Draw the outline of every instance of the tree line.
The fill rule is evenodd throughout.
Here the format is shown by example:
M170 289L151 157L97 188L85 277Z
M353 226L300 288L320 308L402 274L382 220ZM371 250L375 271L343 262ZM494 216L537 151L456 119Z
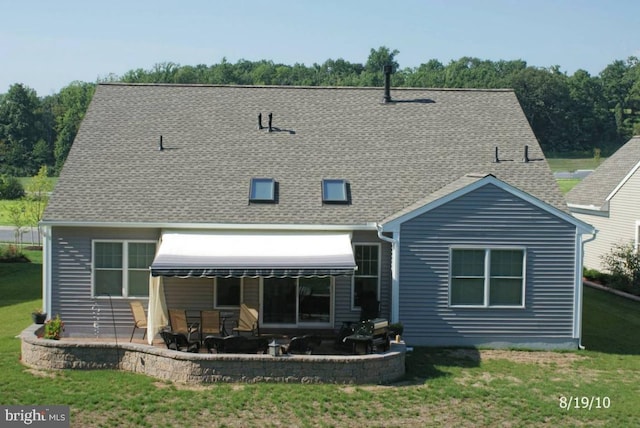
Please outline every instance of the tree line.
M634 134L640 132L640 61L635 57L614 61L595 77L580 69L571 75L561 72L559 65L545 68L527 65L524 60L506 60L494 61L465 57L444 64L434 58L416 67L401 68L396 59L399 51L381 47L371 50L366 63L354 63L341 59L329 59L323 63L309 66L299 63L288 65L266 60L256 61L240 60L233 64L223 58L217 65L181 65L170 62L158 63L151 68L130 70L121 76L109 75L97 82L208 84L332 86L382 86L384 79L382 67L387 64L393 65L392 85L398 87L456 88L513 88L546 156L591 156L595 150L604 155L609 155ZM56 94L39 98L34 90L20 83L13 84L7 93L0 95L0 173L21 176L33 176L44 164L54 176L59 173L93 94L96 83L74 82Z

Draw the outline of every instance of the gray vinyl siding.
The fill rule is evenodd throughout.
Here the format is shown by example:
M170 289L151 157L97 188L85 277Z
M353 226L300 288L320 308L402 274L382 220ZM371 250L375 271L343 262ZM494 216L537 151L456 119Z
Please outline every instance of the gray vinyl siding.
M52 227L52 241L51 262L52 315L59 314L65 322L66 332L69 336L89 335L112 336L114 323L120 336L129 337L133 321L129 306L129 298L115 297L110 300L106 297L96 298L91 297L92 240L158 240L162 231L158 229L131 229ZM167 308L182 308L194 311L213 308L214 298L214 280L206 278L163 278ZM358 321L360 312L351 310L351 277L340 276L335 278L334 325L338 328L343 321ZM388 317L390 305L390 246L386 243L381 243L381 274L380 280L382 316ZM251 307L260 308L260 278L243 278L243 291L242 300ZM375 232L364 232L358 231L353 234L353 243L380 243Z
M584 263L585 267L601 270L605 270L601 258L610 252L613 247L618 244L627 244L635 241L636 233L636 221L640 220L640 169L628 179L610 201L608 212L591 215L584 212L580 213L574 213L575 217L592 225L599 230L596 239L585 244L585 254Z
M135 240L158 240L160 232L158 229L116 229L53 227L51 231L51 316L59 314L65 323L65 333L71 336L83 334L96 335L113 335L115 325L119 334L130 333L133 322L128 299L120 297L109 298L105 297L93 298L91 294L92 241L98 239Z
M380 244L380 294L379 299L381 303L380 316L388 319L390 315L391 255L391 245L380 240L377 236L377 232L359 231L354 231L352 235L352 245L365 244ZM358 321L360 318L360 310L352 310L351 303L352 277L339 276L335 278L335 306L334 323L336 327L340 327L343 321Z
M575 235L576 227L493 185L487 185L403 223L400 230L400 310L399 317L404 326L405 341L412 345L459 345L510 344L563 341L571 342L573 334ZM524 247L526 252L525 308L457 308L449 306L449 267L450 247L458 245L470 245L482 248L497 246Z

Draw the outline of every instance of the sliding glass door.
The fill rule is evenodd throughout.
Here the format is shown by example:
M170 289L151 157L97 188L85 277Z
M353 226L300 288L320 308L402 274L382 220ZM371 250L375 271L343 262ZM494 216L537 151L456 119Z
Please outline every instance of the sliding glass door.
M288 325L295 326L301 324L306 325L310 324L317 325L329 324L331 320L331 308L333 300L333 292L332 281L330 277L322 278L264 278L262 294L262 323L266 325L271 324Z

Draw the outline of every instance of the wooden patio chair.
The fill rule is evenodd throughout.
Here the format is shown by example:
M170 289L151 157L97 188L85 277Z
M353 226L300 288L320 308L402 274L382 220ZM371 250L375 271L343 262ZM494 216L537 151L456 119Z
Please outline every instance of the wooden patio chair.
M205 336L211 335L220 336L222 331L222 327L220 311L214 310L203 310L200 314L201 321L200 328L201 340L204 340Z
M238 318L237 326L232 329L238 334L238 335L243 332L247 332L253 335L259 335L259 315L257 310L246 305L247 304L242 303L240 307L239 320Z
M142 339L146 338L147 328L147 318L142 303L139 301L130 301L130 308L134 319L134 323L131 336L129 341L131 342L134 335L136 329L144 329L144 333Z
M199 323L194 323L188 324L187 318L186 311L182 309L168 309L169 317L172 333L180 333L186 335L188 340L191 341L191 335L194 333L198 334L199 327Z

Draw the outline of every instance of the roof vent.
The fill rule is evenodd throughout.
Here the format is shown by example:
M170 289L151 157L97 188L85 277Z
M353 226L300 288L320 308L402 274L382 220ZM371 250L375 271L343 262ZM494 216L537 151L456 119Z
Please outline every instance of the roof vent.
M264 128L262 124L262 115L260 112L258 115L258 129L261 130Z
M163 137L161 134L159 140L159 145L158 149L159 151L163 151L164 150L163 143Z
M273 114L271 113L269 113L268 118L268 132L272 132L273 130L272 126L272 122Z
M526 163L530 162L530 160L528 154L528 145L525 145L524 148L524 155L523 162Z
M390 85L391 75L393 71L393 66L391 65L384 65L383 69L384 73L384 96L382 102L384 103L388 103L392 102L392 99L390 93Z

